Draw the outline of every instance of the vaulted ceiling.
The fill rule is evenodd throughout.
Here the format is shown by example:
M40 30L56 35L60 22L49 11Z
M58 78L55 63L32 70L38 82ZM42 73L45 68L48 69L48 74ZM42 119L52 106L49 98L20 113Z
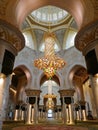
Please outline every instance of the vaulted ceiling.
M36 0L28 0L28 3L27 0L16 0L18 1L10 0L0 0L0 18L9 22L13 24L18 27L21 27L21 25L28 14L34 10L40 7L47 5L53 5L59 7L68 11L74 18L77 24L79 29L82 27L95 20L98 19L98 1L96 0L69 0L71 1L66 0L62 0L62 2L58 0L42 0L44 1Z
M22 31L29 28L30 30L33 26L33 31L31 30L32 35L36 37L36 43L39 43L41 36L39 39L39 33L41 34L42 32L42 38L44 33L47 29L47 28L45 25L39 26L39 23L35 23L35 22L30 16L31 12L32 12L37 9L44 6L51 5L56 6L63 9L67 11L70 15L66 21L66 23L64 20L63 25L64 25L61 29L57 26L56 25L51 28L55 33L57 37L58 41L59 48L63 49L65 45L63 43L63 45L61 44L62 42L59 37L60 32L62 35L63 39L66 32L66 25L69 25L69 23L72 22L70 25L76 25L77 23L77 32L78 31L86 25L87 25L93 21L97 20L98 18L98 0L61 0L63 1L57 0L20 0L0 0L0 19L2 19L12 24ZM78 71L78 73L75 73L75 75L76 77L81 75L85 75L87 73L84 70L82 74L81 71ZM39 49L40 47L40 45L38 44L34 46L36 47L34 48ZM76 21L76 24L73 24L73 21L72 23L73 18L75 23ZM83 80L87 78L88 77L84 76L85 77ZM39 28L40 26L40 31L38 30ZM61 25L62 27L62 22ZM74 26L75 28L76 26Z

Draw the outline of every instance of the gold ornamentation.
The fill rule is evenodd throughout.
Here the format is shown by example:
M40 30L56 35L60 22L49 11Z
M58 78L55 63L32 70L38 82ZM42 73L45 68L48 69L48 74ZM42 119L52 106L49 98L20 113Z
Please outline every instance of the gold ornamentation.
M21 51L19 50L23 49L24 45L25 45L25 41L23 36L21 32L16 28L12 25L2 20L0 20L0 39L4 40L8 43L14 46L17 50L17 51Z
M56 98L57 96L53 94L48 94L44 95L44 98Z
M35 60L34 63L35 67L36 67L44 71L44 73L47 77L47 78L51 79L55 74L57 70L63 68L65 65L65 61L59 57L55 55L54 49L55 37L53 33L49 33L45 35L45 56L41 58Z
M39 96L41 91L39 90L26 89L25 91L27 96Z
M0 15L6 15L6 10L9 0L0 0Z
M96 21L91 24L80 30L81 31L77 33L79 34L76 35L75 41L75 45L77 49L83 52L83 51L85 48L86 47L90 44L95 40L98 39L98 21Z
M71 89L67 89L69 90L59 90L59 92L62 98L63 95L64 96L73 96L75 91L76 90Z
M46 108L51 109L55 108L54 107L54 100L53 102L52 98L48 98L47 102L46 103Z

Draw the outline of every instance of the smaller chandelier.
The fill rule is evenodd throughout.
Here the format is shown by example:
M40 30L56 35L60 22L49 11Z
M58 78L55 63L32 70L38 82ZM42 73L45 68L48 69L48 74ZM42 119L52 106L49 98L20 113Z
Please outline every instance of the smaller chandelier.
M52 94L47 94L43 96L45 97L44 98L52 99L58 97L56 95Z
M54 34L49 32L49 34L48 32L45 36L45 53L44 57L40 58L35 60L34 63L35 67L36 67L44 71L44 73L47 77L47 78L51 79L55 74L57 70L63 68L65 65L66 64L65 61L56 55L54 49L55 38Z

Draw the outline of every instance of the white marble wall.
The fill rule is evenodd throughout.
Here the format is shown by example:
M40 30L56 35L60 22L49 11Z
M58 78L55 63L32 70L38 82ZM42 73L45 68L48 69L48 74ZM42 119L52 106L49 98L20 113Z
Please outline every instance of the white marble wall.
M67 50L63 50L57 53L59 54L56 54L63 58L66 62L66 66L61 70L57 71L57 75L59 76L60 84L60 89L64 89L73 88L72 82L69 79L69 75L72 68L76 65L80 65L86 68L84 57L82 55L77 49L74 48L76 47L73 47ZM39 57L42 57L43 55L44 54L40 52L36 52L36 51L29 48L25 47L17 56L15 61L14 68L19 66L22 65L23 65L30 71L31 75L31 81L27 87L33 89L40 89L40 80L43 73L44 72L40 70L35 67L34 66L33 62L35 61L33 60Z

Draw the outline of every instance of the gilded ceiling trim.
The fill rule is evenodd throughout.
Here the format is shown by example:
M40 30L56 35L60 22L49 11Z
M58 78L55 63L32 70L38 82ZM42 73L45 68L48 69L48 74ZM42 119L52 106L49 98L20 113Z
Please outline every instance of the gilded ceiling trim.
M4 40L8 43L12 45L16 48L17 51L19 51L24 48L25 44L25 41L23 36L21 32L14 26L6 22L7 21L0 20L0 39Z
M38 90L26 89L25 91L27 96L31 97L34 96L38 96L38 98L41 92L42 91Z
M6 10L9 0L0 0L0 15L6 15Z
M87 26L86 26L77 33L75 40L75 46L78 50L83 52L84 49L90 44L97 39L98 39L98 21L96 21L92 23Z
M75 90L73 89L70 89L66 90L59 90L59 92L62 98L63 95L64 96L74 96L74 94Z

